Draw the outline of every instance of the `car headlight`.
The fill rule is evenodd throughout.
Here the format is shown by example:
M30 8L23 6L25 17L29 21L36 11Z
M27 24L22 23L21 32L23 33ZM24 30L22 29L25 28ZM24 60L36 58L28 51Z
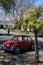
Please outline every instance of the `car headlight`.
M13 50L13 46L9 46L11 47L8 49Z
M14 48L12 44L11 46L9 47L13 49Z
M13 46L10 47L13 48Z

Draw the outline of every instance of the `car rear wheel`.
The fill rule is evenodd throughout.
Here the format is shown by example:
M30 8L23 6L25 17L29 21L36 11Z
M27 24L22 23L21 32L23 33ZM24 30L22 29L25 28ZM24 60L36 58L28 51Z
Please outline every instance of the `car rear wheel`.
M18 47L15 49L15 53L18 53L16 54L20 53L20 47Z

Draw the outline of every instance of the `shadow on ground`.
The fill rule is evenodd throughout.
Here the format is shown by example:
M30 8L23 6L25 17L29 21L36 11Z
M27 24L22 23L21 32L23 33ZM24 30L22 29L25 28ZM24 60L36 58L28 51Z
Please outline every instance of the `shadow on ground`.
M9 52L4 52L4 54L1 54L1 55L3 59L2 61L1 59L0 65L2 64L3 65L39 65L35 63L35 61L34 52L30 50L26 50L24 51L20 52L22 53L17 54Z
M31 54L33 51L30 50L24 50L24 51L22 51L19 54L16 54L13 52L12 54L11 52L3 52L0 54L0 65L2 64L2 65L26 65L26 64L29 64L30 61L30 59L33 60L31 59L33 55L31 55ZM30 58L31 57L31 58ZM33 57L34 58L34 57ZM29 59L30 58L30 59Z

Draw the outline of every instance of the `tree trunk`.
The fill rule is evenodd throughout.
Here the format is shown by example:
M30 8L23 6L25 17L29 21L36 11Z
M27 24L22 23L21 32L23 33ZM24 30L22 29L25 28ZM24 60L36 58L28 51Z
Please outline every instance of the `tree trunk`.
M8 28L8 34L10 34L10 28Z
M34 31L35 35L35 58L36 62L39 62L39 55L38 46L37 35L37 30Z

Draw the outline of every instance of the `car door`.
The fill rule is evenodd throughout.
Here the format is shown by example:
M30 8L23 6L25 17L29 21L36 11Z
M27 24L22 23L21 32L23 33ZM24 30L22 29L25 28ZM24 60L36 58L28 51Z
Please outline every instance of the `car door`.
M24 36L23 39L22 43L25 50L27 47L27 40L28 40L26 36Z
M19 41L19 46L24 49L27 48L27 37L21 36L22 37L18 37L18 39L20 42Z
M32 41L30 37L28 37L27 47L30 48L32 45Z
M25 42L23 41L23 37L21 36L19 36L18 39L20 42L18 43L20 47L24 49L25 47Z

